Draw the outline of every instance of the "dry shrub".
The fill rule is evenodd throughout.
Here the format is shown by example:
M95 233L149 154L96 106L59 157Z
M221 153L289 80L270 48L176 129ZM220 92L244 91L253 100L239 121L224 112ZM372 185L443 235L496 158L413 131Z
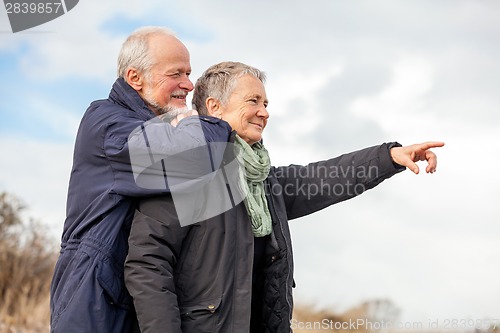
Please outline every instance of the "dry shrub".
M332 312L331 310L317 309L313 306L301 305L295 306L292 323L293 333L326 333L330 332L361 333L380 331L378 324L382 322L396 322L399 315L399 310L390 300L369 300L340 314Z
M24 224L20 214L24 207L17 199L4 193L0 197L0 333L48 332L49 323L49 289L56 257L52 240L47 237L40 224L33 221Z
M334 332L334 330L330 330L331 323L342 322L345 320L341 315L325 310L320 310L312 306L301 304L303 305L296 305L294 309L292 324L293 332L296 333L323 333Z

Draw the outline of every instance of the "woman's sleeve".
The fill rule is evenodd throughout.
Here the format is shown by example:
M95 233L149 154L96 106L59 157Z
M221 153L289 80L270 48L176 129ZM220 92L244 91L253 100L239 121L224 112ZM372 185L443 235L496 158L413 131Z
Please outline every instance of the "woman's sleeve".
M135 308L140 328L142 333L155 332L164 332L181 333L181 322L174 279L174 268L178 261L183 240L189 231L189 227L181 227L176 217L175 209L170 196L149 198L141 201L135 215L129 239L129 251L125 263L125 284L134 301Z
M232 130L227 123L219 120L214 121L212 117L190 117L182 120L176 128L157 119L146 122L119 121L109 124L104 141L104 151L113 171L113 181L112 192L127 196L145 196L158 195L171 192L167 182L179 179L189 179L211 171L214 167L210 163L213 153L209 148L208 143L219 142L226 143Z
M274 174L281 186L281 192L284 199L289 219L296 218L310 214L336 203L350 199L374 187L395 174L406 169L393 163L389 152L390 148L401 145L394 142L360 150L327 160L309 164L305 166L293 165L275 168Z

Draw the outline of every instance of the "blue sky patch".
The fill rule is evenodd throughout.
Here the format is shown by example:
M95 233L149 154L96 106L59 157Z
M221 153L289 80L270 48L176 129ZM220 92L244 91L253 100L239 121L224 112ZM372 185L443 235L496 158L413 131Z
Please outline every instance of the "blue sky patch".
M146 19L142 18L140 19L128 17L121 15L117 15L102 24L100 30L101 30L114 36L127 36L133 31L144 26L164 26L170 28L178 35L180 39L186 41L188 40L202 42L211 39L211 33L205 29L200 28L198 24L194 24L189 18L181 16L175 11L169 11L176 14L174 15L168 15L168 13L162 12L161 15L153 14Z

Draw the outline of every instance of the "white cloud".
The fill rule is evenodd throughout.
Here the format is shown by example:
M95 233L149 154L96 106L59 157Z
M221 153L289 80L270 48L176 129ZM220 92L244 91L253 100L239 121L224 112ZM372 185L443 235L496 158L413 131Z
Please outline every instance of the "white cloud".
M36 219L49 227L50 234L56 239L60 236L65 216L65 203L71 165L73 145L38 142L21 137L12 137L0 136L0 150L2 154L2 162L0 166L0 190L9 192L21 198L28 208L27 215Z
M433 83L431 66L425 58L408 55L403 57L393 65L392 72L392 83L378 95L359 98L352 104L353 112L355 113L374 120L383 119L387 121L381 123L384 129L388 130L399 126L399 124L413 122L407 118L412 115L420 117L422 112L425 107L425 94L429 92Z
M41 26L32 29L25 32L6 36L5 43L0 43L0 49L15 49L24 43L28 43L30 47L30 52L25 53L20 60L25 75L32 78L41 78L48 80L77 76L78 77L98 79L104 82L111 82L116 76L116 57L123 41L126 36L114 34L103 30L105 23L111 20L137 20L141 19L147 21L147 17L158 18L158 7L162 8L166 6L160 1L139 2L130 0L120 1L80 1L77 6L66 14ZM171 9L176 8L171 3Z
M69 142L73 142L73 139L76 135L80 121L80 115L73 112L69 112L63 107L57 103L57 100L47 100L47 96L41 95L37 93L31 93L27 92L24 95L28 102L30 110L36 110L36 112L24 114L25 118L29 118L29 122L36 123L47 133L46 136L49 137L57 136L70 139ZM83 109L81 113L83 115Z

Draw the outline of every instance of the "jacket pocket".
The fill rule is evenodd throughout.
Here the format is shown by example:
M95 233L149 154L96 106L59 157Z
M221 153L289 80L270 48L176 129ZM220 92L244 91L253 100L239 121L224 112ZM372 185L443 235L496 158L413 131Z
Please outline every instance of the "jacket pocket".
M113 305L127 310L131 308L132 299L125 287L123 277L123 272L113 267L113 266L108 260L104 260L98 264L96 277L99 284L103 289L110 305Z
M181 305L179 309L180 309L182 324L182 332L203 333L211 333L215 332L217 321L219 314L218 310L222 301L222 297L221 297L199 302L195 304L191 304Z
M67 266L60 268L63 272L61 277L54 291L51 302L54 304L52 311L52 325L55 325L58 321L61 315L69 306L73 299L80 299L86 295L81 293L82 285L87 284L89 275L92 270L93 258L83 250L79 249L78 251L71 251L65 252L60 260L63 261L67 260ZM69 260L68 257L72 257Z

